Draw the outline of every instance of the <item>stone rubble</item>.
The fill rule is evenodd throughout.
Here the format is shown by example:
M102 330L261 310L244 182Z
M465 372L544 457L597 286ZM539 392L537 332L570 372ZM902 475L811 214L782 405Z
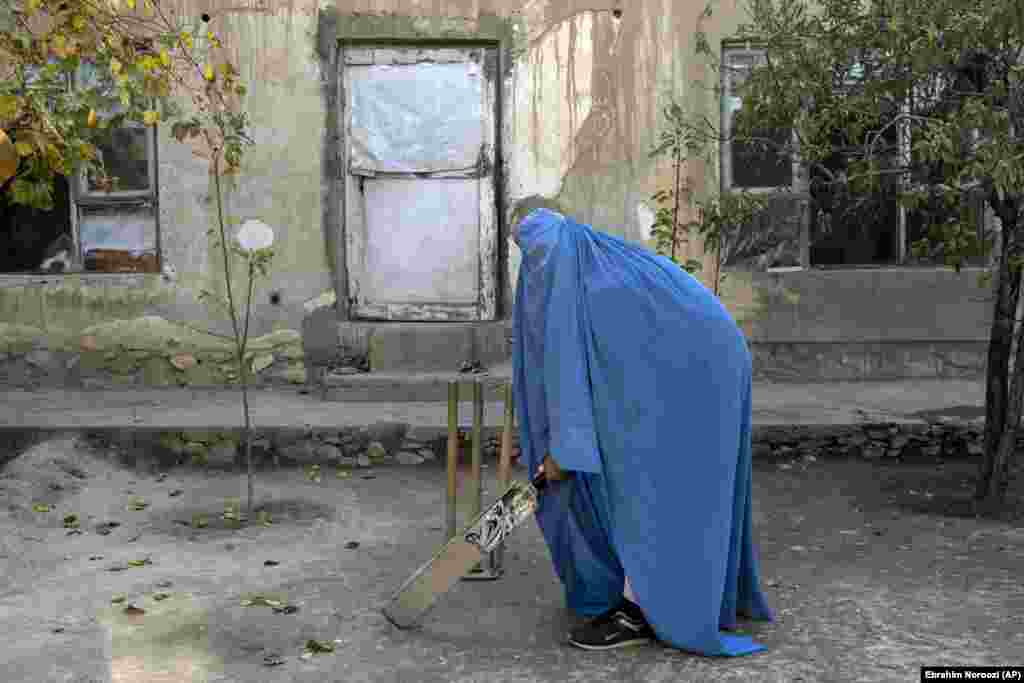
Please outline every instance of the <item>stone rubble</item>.
M873 460L922 457L977 458L983 453L983 431L980 423L939 421L927 424L842 426L838 427L756 427L753 436L753 457L758 458L802 459L809 462L826 457L857 457ZM405 424L382 423L375 425L337 430L286 429L254 431L253 452L257 462L273 460L284 465L320 464L341 467L369 467L388 464L415 465L447 459L447 437L443 430L410 430ZM206 464L240 462L244 455L244 447L237 432L185 432L140 433L106 436L107 442L155 457L165 464L183 463L189 460ZM489 428L484 431L482 451L485 462L498 459L501 440L500 430ZM471 433L464 429L459 432L460 461L467 462L471 456ZM520 454L518 433L513 433L513 462L517 462ZM1024 447L1024 434L1017 445Z

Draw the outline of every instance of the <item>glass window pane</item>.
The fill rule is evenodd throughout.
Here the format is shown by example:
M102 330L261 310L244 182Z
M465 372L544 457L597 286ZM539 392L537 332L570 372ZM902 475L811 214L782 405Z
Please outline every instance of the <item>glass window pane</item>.
M751 143L741 143L733 140L730 144L732 175L732 186L740 188L759 188L784 187L792 184L792 164L788 155L780 152L778 148L771 145ZM787 128L782 130L763 130L754 132L754 137L761 137L771 140L778 145L785 145L789 144L790 132Z
M156 231L155 213L152 207L111 207L93 208L82 208L79 227L85 270L95 272L157 272Z
M108 130L96 141L99 158L103 161L106 173L117 181L112 191L145 191L150 190L148 137L150 133L149 129L137 127L122 127ZM93 169L87 173L86 192L104 192L97 184L97 174Z

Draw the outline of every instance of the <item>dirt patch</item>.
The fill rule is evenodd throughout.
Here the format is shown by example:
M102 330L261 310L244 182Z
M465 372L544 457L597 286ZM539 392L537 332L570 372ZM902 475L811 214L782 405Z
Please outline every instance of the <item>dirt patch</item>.
M0 656L5 681L84 680L317 681L337 680L442 682L488 680L516 683L574 680L877 681L916 680L921 664L1008 663L1024 649L1024 591L1018 577L1024 554L1022 479L1017 471L1002 518L963 516L954 506L972 491L978 458L858 458L805 455L802 448L754 459L754 523L765 589L778 621L744 628L769 647L765 654L733 660L701 659L662 646L604 654L578 652L565 647L565 631L575 621L567 612L543 542L534 524L518 529L506 554L506 575L500 581L462 584L445 598L419 631L397 632L378 609L409 573L433 554L444 533L444 461L414 466L376 466L341 479L326 470L321 482L311 482L301 469L262 472L256 481L257 509L270 512L272 524L233 529L221 518L226 500L245 496L243 476L180 466L160 475L122 467L114 454L66 438L37 445L3 470L12 483L0 491L0 625L9 635ZM46 513L6 509L19 490L45 492L52 482L65 484ZM309 640L332 645L334 653L302 656ZM60 522L68 512L80 515L81 533L71 534ZM199 530L174 521L207 514L208 526ZM496 490L494 466L485 470L488 500ZM465 519L468 496L460 494L460 521Z
M148 519L148 529L154 533L170 534L179 537L197 536L201 532L206 538L214 534L220 537L237 532L241 526L224 516L226 501L208 500L191 500L170 509L156 510ZM254 506L253 513L257 521L261 513L268 513L268 524L303 526L311 524L318 520L333 521L337 513L335 506L314 500L293 498L264 501ZM244 499L239 499L241 510L244 514ZM261 528L257 525L249 528L255 530Z

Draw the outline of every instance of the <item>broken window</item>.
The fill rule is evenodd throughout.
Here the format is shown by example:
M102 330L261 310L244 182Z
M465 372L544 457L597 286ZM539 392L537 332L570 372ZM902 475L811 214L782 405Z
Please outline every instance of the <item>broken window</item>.
M122 272L159 272L156 199L155 129L127 121L121 125L99 130L94 142L106 173L115 182L111 187L103 186L96 172L83 170L73 178L56 176L53 208L47 212L14 205L4 191L0 195L0 273ZM89 64L82 66L70 87L93 87L98 78ZM108 121L122 111L115 94L108 86L105 99L110 103L98 112L100 118Z

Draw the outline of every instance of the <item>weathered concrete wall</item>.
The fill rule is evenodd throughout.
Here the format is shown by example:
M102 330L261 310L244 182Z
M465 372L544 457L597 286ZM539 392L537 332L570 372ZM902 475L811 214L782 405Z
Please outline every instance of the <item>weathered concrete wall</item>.
M207 11L249 88L242 104L251 116L256 145L249 149L238 184L228 189L227 208L234 220L257 218L273 226L277 237L273 277L257 288L251 332L256 338L276 333L295 341L316 300L330 307L337 288L344 308L341 211L337 205L338 152L335 50L339 39L458 40L472 38L502 39L510 54L503 77L510 97L503 110L509 128L502 159L505 219L525 200L539 195L554 200L579 219L634 241L647 240L654 208L649 196L671 184L672 168L649 157L663 106L673 95L692 111L716 118L720 107L712 87L718 75L694 51L696 30L707 31L713 50L743 19L736 0L720 0L710 18L703 15L705 2L583 0L268 0L243 7L226 1L181 0L181 15L196 18ZM97 369L93 382L218 383L232 380L226 371L208 372L196 368L223 364L223 338L199 335L195 354L210 353L208 362L180 370L170 361L179 352L170 339L182 330L178 322L225 336L231 328L217 311L197 299L203 288L224 294L222 265L206 236L217 215L207 153L197 144L179 144L163 129L159 141L160 220L164 263L177 271L174 277L155 275L50 278L46 284L15 277L0 280L0 320L15 326L0 327L0 344L15 351L0 382L32 383L41 372L23 356L31 351L74 354L50 362L49 381L81 381L66 366ZM748 332L763 371L774 376L868 377L883 373L926 373L932 368L976 367L989 307L972 278L937 270L884 270L766 274L749 268L788 264L794 246L791 234L779 262L756 265L756 258L726 280L722 297ZM81 340L97 329L142 329L131 370L118 348L82 352ZM259 364L274 356L266 371L285 381L301 381L302 359L294 342L267 342ZM504 314L508 316L519 264L518 249L508 241L504 255ZM699 193L717 185L717 169L692 164L685 171ZM240 271L232 278L236 294L245 291ZM687 256L703 256L699 242L687 246Z

